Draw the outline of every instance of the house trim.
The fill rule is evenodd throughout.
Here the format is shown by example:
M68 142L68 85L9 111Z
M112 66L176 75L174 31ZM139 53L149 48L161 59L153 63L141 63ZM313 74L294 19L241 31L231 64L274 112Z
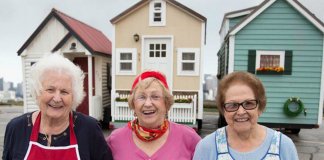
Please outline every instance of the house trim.
M142 7L147 4L151 0L144 0L140 1L124 11L110 20L111 23L114 24L118 22L124 18L128 15L129 15L136 10ZM206 22L207 20L208 19L193 10L174 0L165 0L166 2L175 6L195 17L196 17L201 20Z
M234 70L234 60L235 44L235 36L233 35L234 36L230 36L229 39L229 51L228 64L229 62L228 67L228 74L233 72Z
M22 66L23 82L27 82L26 76L25 72L26 74L26 69L25 60L26 56L20 55L22 56L21 61ZM27 83L23 83L23 96L24 94L23 98L24 104L26 104L27 104L27 97L29 97L29 95L27 95ZM24 105L23 110L24 108L24 112L22 113L27 113L27 107L25 107L25 105Z
M91 54L94 54L103 56L107 56L111 55L110 50L109 48L109 51L105 51L94 46L88 43L87 43L86 39L89 38L94 38L92 37L82 37L78 31L73 29L73 26L70 26L69 21L72 21L79 24L79 28L81 24L82 25L86 26L87 29L83 30L83 32L95 33L96 33L97 36L99 35L103 35L102 36L101 38L105 37L106 38L100 31L90 26L63 13L53 8L52 10L27 40L23 45L17 52L19 57L23 52L30 44L34 39L43 29L48 23L52 18L54 18L58 20L69 32L69 33L77 39ZM59 42L64 45L64 41L69 39L66 37ZM54 48L58 50L59 44ZM66 19L67 17L69 20L68 22ZM96 37L97 38L101 39L99 38L101 37Z
M165 26L166 24L166 2L162 0L152 0L149 4L149 26ZM157 3L161 3L161 21L159 22L154 22L154 13L156 13L155 11L154 4Z
M235 11L226 13L227 14L224 14L223 20L221 25L221 29L220 29L219 33L221 33L223 29L223 25L224 27L226 20L227 22L229 18L233 18L236 17L250 14L251 12L257 8L257 6L253 6L255 7L251 7L244 9Z
M93 72L92 59L92 55L87 55L88 67L88 102L89 116L95 117L93 116L95 116L93 112L93 86L92 88L93 81L92 76L93 78Z
M115 40L116 42L115 36L116 28L115 24L111 24L113 25L112 37L111 35L112 41L112 52L111 69L111 81L112 85L111 92L110 97L111 95L111 113L115 113L115 105L116 89L116 85L115 87L116 83L115 84L116 76L116 63L115 58L116 60L115 47L116 47Z
M280 57L280 67L284 68L285 64L284 61L285 63L285 51L283 50L284 51L276 50L256 50L256 55L255 70L256 70L261 67L260 66L261 55L279 55Z
M205 37L201 36L201 41L200 58L200 71L199 69L200 75L200 83L198 94L198 106L197 104L198 110L197 117L195 117L199 120L202 120L203 118L203 82L202 84L204 76L203 69L204 69L202 64L204 64L204 54L205 48L204 46L206 38L206 34L202 34L205 33L206 33L206 23L202 23L201 31L201 35L205 35L203 36Z
M116 48L115 52L116 70L116 75L136 75L137 71L136 72L137 68L137 48ZM120 62L121 64L120 57L120 53L124 53L122 52L130 52L132 55L132 60L130 60L130 61L132 65L132 67L131 71L121 71L120 68Z
M184 76L199 76L200 74L200 52L199 48L177 48L177 75ZM192 71L183 71L182 68L182 63L186 63L184 62L193 63L194 63L194 70ZM193 52L194 54L194 60L182 60L183 54L185 52Z
M260 4L259 8L256 9L247 17L235 26L231 30L229 33L229 35L234 35L248 24L255 18L260 14L266 9L273 4L276 0L267 0L269 1L264 1L264 2Z
M318 123L320 126L322 123L323 109L323 105L324 97L323 99L324 93L324 57L322 54L322 65L321 80L320 96L319 104ZM323 47L322 51L324 51L324 34L323 37Z
M251 14L235 26L233 28L229 33L229 35L234 35L238 32L248 24L266 9L273 4L277 0L267 0L265 1L259 5L259 7L254 10ZM322 32L324 32L324 24L314 15L306 8L299 2L296 0L287 0L288 3L293 7L307 19L317 28Z
M324 32L324 26L323 22L322 22L312 13L299 2L296 0L287 0L287 2L288 2L297 10L307 19L314 25L322 32Z

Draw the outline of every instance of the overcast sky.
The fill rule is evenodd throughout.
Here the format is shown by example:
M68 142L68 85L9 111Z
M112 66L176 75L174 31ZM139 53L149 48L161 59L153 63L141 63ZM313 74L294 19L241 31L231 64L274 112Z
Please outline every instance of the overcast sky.
M86 23L91 26L100 30L111 40L112 34L112 30L113 28L109 20L114 17L140 0L0 0L0 57L0 78L3 77L5 81L11 81L15 83L22 82L22 73L21 58L17 54L18 50L31 35L50 12L53 7L59 10L74 18ZM205 74L216 74L217 70L217 52L220 46L219 37L218 33L224 14L231 11L238 10L254 6L259 4L264 0L177 0L181 3L194 10L207 18L207 41L203 66ZM299 0L302 4L312 12L320 19L324 22L324 0Z

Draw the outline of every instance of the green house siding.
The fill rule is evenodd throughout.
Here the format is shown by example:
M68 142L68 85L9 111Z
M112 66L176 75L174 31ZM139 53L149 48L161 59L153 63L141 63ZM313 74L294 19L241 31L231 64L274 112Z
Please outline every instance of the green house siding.
M249 50L283 50L281 51L291 50L293 54L292 59L292 71L291 75L257 75L263 82L266 89L267 99L267 106L265 111L259 119L260 122L273 123L308 124L317 124L318 120L319 102L323 50L323 34L310 22L305 18L288 3L282 0L278 0L268 8L243 28L235 35L234 58L234 70L242 70L247 71L248 65L248 54ZM300 97L307 111L306 116L303 112L296 117L288 117L283 112L283 106L285 102L289 97Z

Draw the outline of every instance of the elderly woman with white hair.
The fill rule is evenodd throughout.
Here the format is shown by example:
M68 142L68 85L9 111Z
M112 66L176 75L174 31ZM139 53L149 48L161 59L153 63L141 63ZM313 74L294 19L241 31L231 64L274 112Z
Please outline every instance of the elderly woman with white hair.
M70 61L57 53L53 53L45 56L39 60L36 64L32 66L31 73L30 89L39 109L38 111L27 113L13 119L7 124L4 141L3 160L20 159L36 160L45 159L50 160L67 159L71 160L78 159L90 159L95 160L108 159L112 159L112 155L110 150L105 141L102 131L95 119L77 112L73 111L82 101L84 97L83 84L84 74L80 68L76 66Z

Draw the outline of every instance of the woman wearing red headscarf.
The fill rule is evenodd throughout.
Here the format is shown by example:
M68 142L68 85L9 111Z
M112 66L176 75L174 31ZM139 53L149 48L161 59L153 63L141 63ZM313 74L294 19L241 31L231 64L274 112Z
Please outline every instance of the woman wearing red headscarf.
M115 160L123 160L127 159L138 160L148 159L155 160L185 160L192 159L196 144L201 139L197 133L192 128L171 122L166 117L166 115L173 103L173 97L170 93L165 76L159 72L151 71L147 71L139 75L134 81L128 101L130 108L134 110L135 119L131 121L127 125L112 132L112 134L107 138L107 142L111 149Z

